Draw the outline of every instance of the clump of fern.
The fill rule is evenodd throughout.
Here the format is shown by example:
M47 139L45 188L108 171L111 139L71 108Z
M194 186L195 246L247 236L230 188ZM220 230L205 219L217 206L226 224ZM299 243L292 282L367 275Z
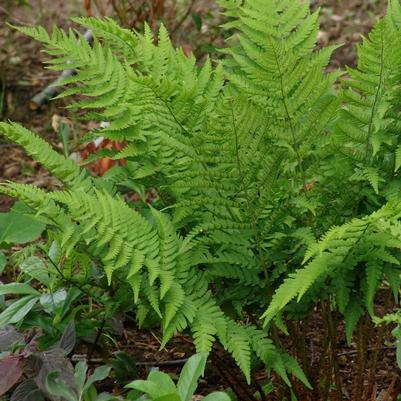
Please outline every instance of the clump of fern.
M399 258L397 254L399 217L398 202L400 191L399 93L397 88L399 77L401 43L399 39L401 10L398 1L389 1L388 13L374 28L358 49L359 60L357 68L348 70L348 77L342 81L342 107L336 118L328 145L332 153L322 160L323 169L320 173L328 186L341 185L341 190L334 192L333 206L339 208L333 215L332 227L325 227L326 232L319 241L309 246L303 262L304 267L289 277L278 290L264 316L269 320L293 298L300 298L317 282L320 286L328 280L339 310L345 315L349 341L353 329L366 308L372 316L375 292L385 277L396 295L400 282ZM328 174L331 167L341 177L333 177ZM325 197L332 192L324 191Z
M190 329L198 352L210 352L216 338L229 351L250 381L251 359L255 355L290 384L288 372L309 385L298 364L269 339L269 330L284 329L282 315L301 320L321 298L334 300L333 306L345 316L348 341L360 317L367 311L373 316L374 296L379 285L386 279L395 293L400 284L399 253L401 233L399 215L401 152L399 114L400 93L397 87L401 71L401 7L397 1L390 0L387 14L359 48L359 66L344 73L326 71L334 46L316 50L319 12L310 13L307 2L278 0L250 1L218 0L228 21L224 26L231 34L219 60L199 63L173 46L163 25L156 36L146 26L143 35L123 28L110 19L77 18L73 21L93 31L95 40L90 46L77 31L64 32L56 27L50 35L43 28L17 28L45 45L51 69L75 68L77 74L61 82L66 88L58 97L75 96L71 108L86 111L85 118L111 124L89 134L125 143L124 149L107 153L112 160L126 159L126 165L112 168L103 178L95 178L52 150L45 142L16 123L0 123L0 130L51 171L64 185L64 191L46 193L31 186L6 183L0 191L19 198L47 220L51 239L57 242L66 262L76 249L102 268L109 283L118 277L131 285L137 318L141 324L151 315L159 318L164 334L163 345L178 332ZM136 211L123 200L122 192L133 189L143 195L150 187L158 190L158 201ZM268 326L261 328L260 315Z

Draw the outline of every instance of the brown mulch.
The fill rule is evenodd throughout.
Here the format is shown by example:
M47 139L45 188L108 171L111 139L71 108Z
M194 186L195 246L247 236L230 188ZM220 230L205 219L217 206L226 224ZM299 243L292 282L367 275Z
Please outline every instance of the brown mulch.
M135 358L139 363L139 377L146 377L151 366L157 367L161 364L160 369L177 378L184 363L177 364L173 362L185 360L195 352L190 336L180 335L172 339L163 350L159 350L162 335L158 329L148 330L141 330L128 322L121 337L117 337L118 349L127 353ZM206 369L205 376L199 383L197 394L205 395L213 391L222 391L233 388L241 400L247 400L250 394L257 394L260 387L272 380L275 384L276 390L267 396L267 401L284 401L278 396L277 389L284 386L274 373L271 377L263 367L254 370L252 386L248 386L244 376L234 362L231 356L216 344ZM374 377L374 388L375 394L384 396L392 384L399 388L400 384L396 363L395 350L395 341L391 334L391 328L387 327L385 334L386 342L377 349L376 342L379 330L368 323L366 327L367 349L367 364L363 372L363 376L366 387L371 362L375 353L378 353L378 362ZM326 337L321 313L316 310L306 324L305 349L307 353L308 365L302 367L311 381L324 378L323 372L328 368L328 356L322 358L323 350ZM346 343L343 324L341 322L336 328L338 338L335 353L342 390L344 400L351 400L354 390L358 359L358 353L356 341L350 345ZM299 401L335 401L334 392L329 392L328 398L324 400L317 396L316 392L305 391L301 383L294 381L294 391L300 396ZM280 334L280 343L302 364L303 356L297 353L297 347L294 335L287 336ZM383 313L381 294L379 293L376 312L379 316ZM107 352L113 352L112 348L107 348ZM363 401L374 401L369 398ZM319 385L315 382L315 388Z
M347 66L354 66L356 58L356 45L361 42L362 36L366 36L376 21L385 14L387 0L316 0L311 2L314 9L321 7L321 27L319 37L319 45L325 46L331 44L341 45L341 47L335 51L331 63L332 67L337 68Z

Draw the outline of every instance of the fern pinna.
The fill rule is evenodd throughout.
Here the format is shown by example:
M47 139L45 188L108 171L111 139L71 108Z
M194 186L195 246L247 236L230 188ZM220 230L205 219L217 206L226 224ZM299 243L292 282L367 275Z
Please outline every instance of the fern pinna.
M365 307L372 316L376 289L385 277L395 292L400 283L398 255L394 250L399 247L399 170L401 163L398 114L400 94L395 83L399 81L401 8L397 0L389 1L388 13L359 48L359 66L349 70L339 92L335 86L343 73L326 71L334 46L317 50L318 12L310 13L307 2L290 0L218 0L228 21L224 27L230 34L221 59L212 63L208 58L202 65L173 46L163 25L155 38L147 26L143 35L121 28L111 19L78 18L73 21L93 31L95 39L89 46L78 32L55 29L50 35L43 28L17 28L45 44L51 69L75 68L77 74L61 82L68 87L58 97L74 96L73 109L83 110L87 119L110 122L106 128L91 131L89 137L103 137L125 143L123 150L100 152L99 157L126 158L127 164L113 168L103 178L94 178L49 148L41 139L15 123L0 123L2 134L17 142L64 183L64 191L46 193L30 186L9 183L1 185L1 191L22 200L40 214L48 224L49 238L57 242L66 262L75 250L87 255L95 264L102 266L109 283L118 278L131 285L138 319L142 324L150 314L159 316L164 334L163 345L178 332L190 329L198 351L209 352L216 338L231 353L249 380L253 353L289 383L287 371L308 383L295 360L275 346L257 320L261 314L270 327L284 328L280 315L286 310L294 318L302 318L319 298L319 290L325 287L346 319L348 340ZM158 201L137 211L123 200L123 192L133 189L144 196L147 190L157 188ZM255 324L242 324L245 319Z

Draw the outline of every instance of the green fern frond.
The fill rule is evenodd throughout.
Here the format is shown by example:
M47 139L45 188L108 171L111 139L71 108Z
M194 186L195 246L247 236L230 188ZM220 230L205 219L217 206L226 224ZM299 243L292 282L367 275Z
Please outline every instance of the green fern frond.
M251 349L249 341L249 337L246 328L229 321L227 325L227 348L232 354L236 362L241 369L245 374L248 383L252 382L251 381L250 373L251 353Z
M296 272L289 275L287 279L285 279L283 283L276 291L268 308L261 318L266 319L266 324L272 319L293 299L297 297L300 299L316 281L319 278L329 272L331 267L335 264L335 260L331 254L327 252L323 252L314 260L308 264L305 268L301 269Z
M374 296L376 292L377 288L382 280L383 271L383 267L381 262L373 260L367 263L366 272L366 303L368 312L373 316L374 314L373 306L374 302Z
M88 29L90 29L97 38L101 38L105 40L119 51L122 57L127 60L128 63L132 64L137 61L136 47L138 46L138 36L131 30L120 27L113 19L107 17L103 18L81 17L76 17L71 19L76 23Z
M67 159L58 153L44 140L35 134L18 124L13 122L8 123L0 122L0 133L9 139L23 147L25 151L60 180L69 188L81 189L84 191L91 191L95 185L93 180L86 171L82 169L72 160Z
M346 329L346 335L347 343L351 345L352 339L352 335L355 328L359 320L363 315L364 311L358 299L353 298L350 302L344 314Z

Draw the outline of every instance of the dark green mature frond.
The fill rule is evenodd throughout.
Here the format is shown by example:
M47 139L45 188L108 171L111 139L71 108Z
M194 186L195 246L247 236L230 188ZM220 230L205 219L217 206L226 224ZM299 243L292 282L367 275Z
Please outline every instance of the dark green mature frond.
M233 355L238 364L243 371L248 366L250 366L250 361L251 357L249 339L248 333L245 327L239 326L233 322L229 322L228 327L227 333L228 341L228 349ZM250 382L250 376L247 376L248 382Z
M289 302L295 298L299 301L305 294L318 280L321 282L330 279L336 288L336 281L341 281L340 286L344 286L344 277L356 266L362 267L362 263L366 263L366 274L364 281L365 302L369 312L373 314L373 297L377 286L384 279L383 262L399 265L398 259L391 252L400 247L400 226L399 221L400 213L399 204L387 204L380 210L361 219L355 219L345 225L332 228L321 240L310 248L306 255L306 261L312 259L306 266L291 274L276 291L271 303L262 317L269 323ZM337 296L345 295L347 299L337 299L338 304L343 306L346 315L357 310L345 292L338 292ZM356 283L353 283L355 289Z
M310 246L305 257L305 262L312 260L302 268L291 274L277 290L264 316L269 321L296 297L300 300L309 289L329 283L340 312L344 313L348 340L352 337L352 331L365 308L373 315L373 302L377 289L386 277L394 277L400 261L393 249L398 247L399 218L397 204L399 197L398 156L400 125L398 82L401 56L400 25L401 6L398 1L390 1L386 17L380 21L358 49L358 66L354 69L348 69L350 80L344 80L343 107L336 119L330 158L338 159L328 166L343 174L343 179L336 178L337 182L342 182L341 190L328 196L342 197L337 200L339 210L348 209L351 201L358 213L368 206L368 215L329 230L316 245ZM378 211L371 213L380 206L382 193L391 202ZM349 189L350 197L342 195L344 188ZM370 190L354 181L366 182ZM331 178L321 185L330 183ZM343 166L338 171L339 163Z
M237 7L235 2L221 2L222 6L228 6L228 16L234 20L227 23L226 27L234 30L234 34L229 40L230 48L223 50L229 57L225 63L228 79L242 94L247 94L252 102L262 107L265 120L274 128L270 134L274 141L279 141L291 150L290 156L296 160L299 170L303 169L303 160L309 156L311 142L315 141L331 120L339 105L331 89L333 82L338 78L338 73L324 73L334 47L314 52L318 31L318 12L311 14L307 2L284 2L269 0L267 1L245 1L241 7Z
M343 82L344 88L343 94L344 100L344 105L336 124L334 140L336 152L351 160L356 171L353 177L356 181L367 181L377 194L388 176L382 163L383 157L393 157L397 152L399 141L392 127L395 115L390 113L392 106L391 98L398 80L398 72L400 67L401 45L397 20L401 12L401 7L398 1L391 1L389 5L386 17L377 23L369 35L358 48L358 66L354 69L349 67L348 72L350 79Z

